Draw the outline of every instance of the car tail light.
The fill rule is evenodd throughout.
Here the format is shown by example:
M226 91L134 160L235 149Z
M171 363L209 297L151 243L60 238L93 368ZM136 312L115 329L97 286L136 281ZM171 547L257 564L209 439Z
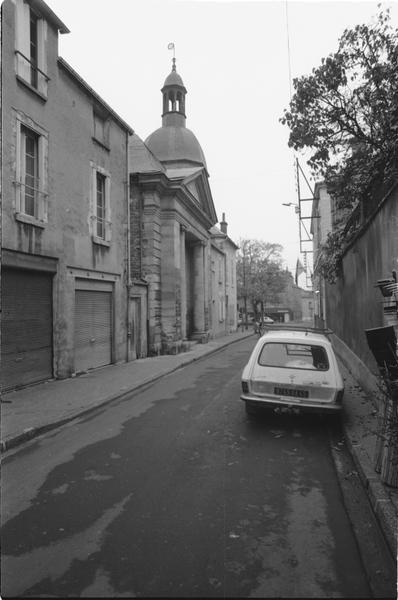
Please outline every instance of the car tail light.
M343 397L344 393L344 388L343 390L339 390L336 395L335 400L337 404L342 404Z
M242 381L242 389L243 393L249 393L249 386L247 381Z

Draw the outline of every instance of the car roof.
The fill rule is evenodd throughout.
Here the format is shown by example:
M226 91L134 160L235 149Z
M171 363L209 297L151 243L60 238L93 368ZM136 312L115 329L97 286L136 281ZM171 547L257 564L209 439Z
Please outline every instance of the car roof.
M323 333L318 333L310 331L298 330L297 331L291 330L269 330L262 336L261 340L269 342L279 342L277 341L290 343L317 344L331 346L331 343Z

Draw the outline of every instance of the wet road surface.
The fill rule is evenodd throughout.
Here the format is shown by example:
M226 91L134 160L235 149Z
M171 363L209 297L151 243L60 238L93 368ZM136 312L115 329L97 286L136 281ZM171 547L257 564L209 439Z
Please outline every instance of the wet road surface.
M2 596L154 597L372 597L343 501L330 451L327 423L315 417L287 416L248 417L240 400L240 373L256 340L248 339L169 375L139 394L109 405L10 452L3 462Z

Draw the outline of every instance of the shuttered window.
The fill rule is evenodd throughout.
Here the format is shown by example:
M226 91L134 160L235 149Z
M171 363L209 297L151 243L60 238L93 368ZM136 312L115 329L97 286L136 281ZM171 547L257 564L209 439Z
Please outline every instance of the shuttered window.
M29 3L22 0L14 0L16 7L16 75L29 84L41 94L45 99L47 96L49 78L47 74L47 22L30 7Z
M100 291L76 290L75 294L75 369L77 372L106 365L112 363L112 292Z
M2 269L2 319L1 323L2 347L1 378L3 389L8 389L51 378L53 374L52 369L52 275L15 269Z

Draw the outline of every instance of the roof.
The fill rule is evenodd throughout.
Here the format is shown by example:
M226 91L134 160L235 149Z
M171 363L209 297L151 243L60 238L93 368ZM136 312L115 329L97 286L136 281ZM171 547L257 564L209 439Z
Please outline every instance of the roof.
M167 168L166 171L167 176L171 179L179 178L177 179L179 179L188 177L193 174L197 173L203 169L203 167L199 166L195 167L175 168Z
M235 249L239 249L239 247L227 234L223 232L215 225L211 227L209 231L212 237L215 238L225 241L231 244Z
M30 4L32 8L37 10L42 16L46 18L48 22L52 24L61 34L70 33L70 31L66 26L57 16L47 4L42 0L30 0Z
M164 83L164 87L172 85L177 85L183 87L184 87L184 85L181 76L174 70L173 69L167 77Z
M206 167L206 162L204 154L199 142L193 132L185 127L173 126L172 125L160 127L147 137L145 143L158 160L165 162L169 161L195 163Z
M225 234L220 231L219 228L215 227L217 226L215 225L211 227L209 231L210 232L212 236L223 238L225 238Z
M309 344L313 343L318 344L320 343L328 345L332 344L327 338L325 333L317 333L312 331L298 330L285 330L281 329L267 329L267 330L263 337L268 341L281 341L295 343L304 343ZM267 328L271 327L267 324Z
M75 81L85 92L96 100L112 117L116 122L130 134L133 134L133 130L102 98L96 93L94 89L90 87L76 71L61 57L58 58L58 63L65 71L69 76L75 80Z
M165 173L165 168L156 158L148 148L140 137L135 133L129 138L129 172L132 173L157 172L161 172Z

